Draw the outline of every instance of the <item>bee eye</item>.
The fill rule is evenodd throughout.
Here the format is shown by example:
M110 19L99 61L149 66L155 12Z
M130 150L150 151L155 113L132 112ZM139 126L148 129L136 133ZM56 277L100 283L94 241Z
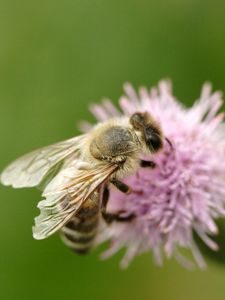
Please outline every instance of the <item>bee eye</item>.
M150 150L154 150L152 151L157 152L162 146L162 142L160 137L156 134L150 134L152 135L148 136L147 141L148 147L149 145Z

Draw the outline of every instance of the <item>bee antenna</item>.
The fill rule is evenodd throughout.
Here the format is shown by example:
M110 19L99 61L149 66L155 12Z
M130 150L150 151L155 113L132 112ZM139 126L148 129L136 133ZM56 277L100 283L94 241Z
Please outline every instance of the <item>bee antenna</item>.
M175 150L174 149L172 142L166 137L165 136L165 140L169 145L171 149L171 150Z

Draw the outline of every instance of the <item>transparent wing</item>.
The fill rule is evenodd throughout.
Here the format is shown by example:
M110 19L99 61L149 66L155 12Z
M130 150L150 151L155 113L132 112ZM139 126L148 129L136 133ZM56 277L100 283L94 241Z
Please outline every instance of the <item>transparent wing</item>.
M4 185L10 185L14 187L14 188L31 187L39 185L44 178L46 176L51 173L52 169L59 165L64 159L72 154L77 154L82 146L82 141L84 140L85 134L77 137L48 146L34 151L23 156L19 158L13 162L3 171L1 175L0 180Z
M43 239L49 236L61 228L64 224L68 222L73 215L76 214L84 203L105 180L117 169L117 165L106 165L94 166L87 163L81 163L77 162L75 166L70 166L60 171L58 175L52 180L43 192L45 199L39 202L38 207L40 210L40 215L35 218L35 225L33 228L33 237L36 239Z

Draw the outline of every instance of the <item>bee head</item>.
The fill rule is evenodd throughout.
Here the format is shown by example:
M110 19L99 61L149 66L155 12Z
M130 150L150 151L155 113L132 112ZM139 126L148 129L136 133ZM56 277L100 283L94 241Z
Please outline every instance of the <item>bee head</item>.
M130 122L134 129L141 132L144 140L147 146L151 152L157 152L162 148L163 144L163 140L162 133L160 127L156 122L150 115L150 114L146 112L144 113L140 113L138 112L133 114L130 118Z

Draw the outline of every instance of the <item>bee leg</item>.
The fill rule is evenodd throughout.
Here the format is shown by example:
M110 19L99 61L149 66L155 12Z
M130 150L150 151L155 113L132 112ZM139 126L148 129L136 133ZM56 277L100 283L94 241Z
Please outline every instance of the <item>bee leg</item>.
M106 210L107 205L109 198L109 191L108 187L105 187L103 193L101 208L101 211L103 219L107 222L106 223L110 224L114 221L122 222L126 222L130 221L136 217L134 216L136 215L132 214L126 216L122 216L119 214L123 212L119 212L118 214L111 213L107 213Z
M129 222L133 220L136 216L134 214L130 214L127 216L122 216L118 214L117 216L117 214L107 213L102 213L102 215L107 224L110 224L115 221L120 222Z
M140 166L144 168L150 168L154 169L156 167L156 163L152 161L141 160L140 162Z
M119 180L114 178L115 179L111 179L111 183L118 189L122 192L127 194L131 193L132 190L131 189L129 186Z

